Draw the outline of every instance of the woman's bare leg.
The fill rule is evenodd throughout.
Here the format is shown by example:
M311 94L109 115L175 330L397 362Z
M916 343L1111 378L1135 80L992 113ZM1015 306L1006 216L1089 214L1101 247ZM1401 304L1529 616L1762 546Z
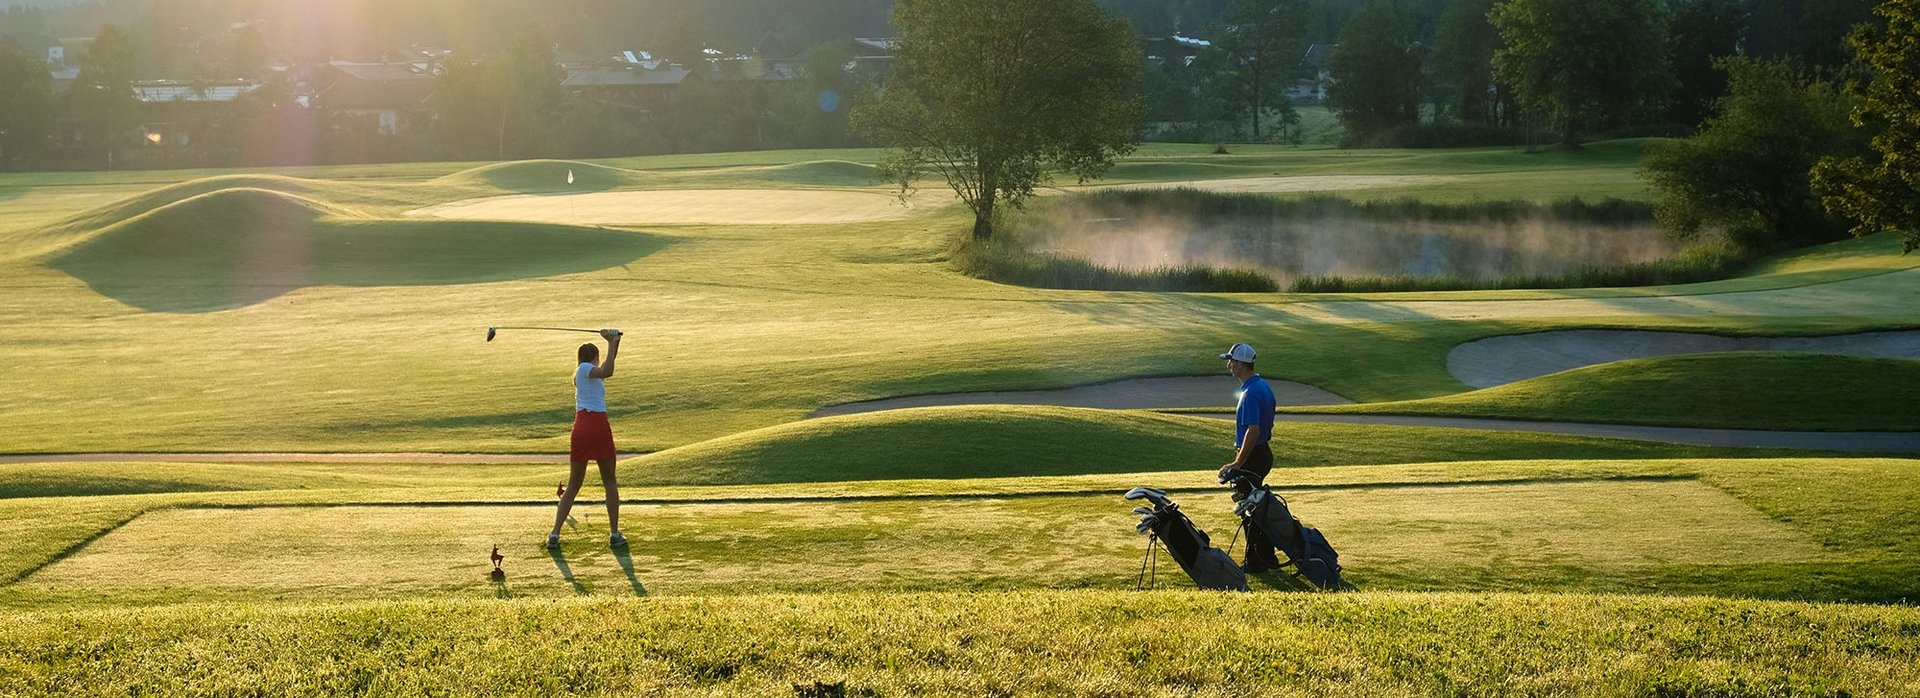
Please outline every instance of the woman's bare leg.
M558 506L556 517L550 536L557 536L569 514L578 492L582 487L587 461L575 461L570 463L569 475L565 489L561 496Z
M619 495L617 481L616 458L598 460L599 470L605 491L605 501L608 514L608 522L610 534L620 532L619 523Z

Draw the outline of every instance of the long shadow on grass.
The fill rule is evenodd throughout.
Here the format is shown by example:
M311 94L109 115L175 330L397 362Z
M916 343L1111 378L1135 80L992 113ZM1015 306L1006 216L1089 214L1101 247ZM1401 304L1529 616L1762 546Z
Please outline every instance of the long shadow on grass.
M576 595L585 596L591 593L588 588L576 579L570 566L559 550L549 550L548 552L556 567L564 580L572 586Z
M647 596L648 592L643 585L637 578L630 552L623 548L613 550L613 555L622 569L630 584L635 596Z
M97 292L145 311L187 313L208 312L254 305L307 286L373 287L483 283L580 273L625 265L667 247L670 239L646 234L587 227L511 222L357 218L309 199L260 189L227 189L189 199L120 222L51 261L49 265L84 281Z

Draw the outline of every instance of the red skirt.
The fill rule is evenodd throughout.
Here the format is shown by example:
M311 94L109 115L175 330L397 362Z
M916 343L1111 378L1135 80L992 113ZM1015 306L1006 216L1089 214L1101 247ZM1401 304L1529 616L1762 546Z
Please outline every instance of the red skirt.
M603 412L583 411L577 411L571 434L570 462L577 462L611 460L616 457L616 449L607 415Z

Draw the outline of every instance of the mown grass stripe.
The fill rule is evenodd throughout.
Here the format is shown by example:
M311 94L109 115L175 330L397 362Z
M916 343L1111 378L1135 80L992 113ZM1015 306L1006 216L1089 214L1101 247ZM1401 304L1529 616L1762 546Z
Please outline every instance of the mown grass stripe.
M6 579L0 581L0 588L22 582L35 573L79 553L91 544L156 509L145 509L136 512L131 515L100 528L91 534L37 563L21 569Z

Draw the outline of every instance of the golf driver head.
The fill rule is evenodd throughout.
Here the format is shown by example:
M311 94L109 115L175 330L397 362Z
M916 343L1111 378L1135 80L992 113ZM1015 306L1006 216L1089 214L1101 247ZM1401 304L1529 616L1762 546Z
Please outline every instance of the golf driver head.
M1145 487L1136 487L1126 493L1123 498L1130 500L1146 499L1158 507L1169 507L1172 503L1168 500L1164 491Z

